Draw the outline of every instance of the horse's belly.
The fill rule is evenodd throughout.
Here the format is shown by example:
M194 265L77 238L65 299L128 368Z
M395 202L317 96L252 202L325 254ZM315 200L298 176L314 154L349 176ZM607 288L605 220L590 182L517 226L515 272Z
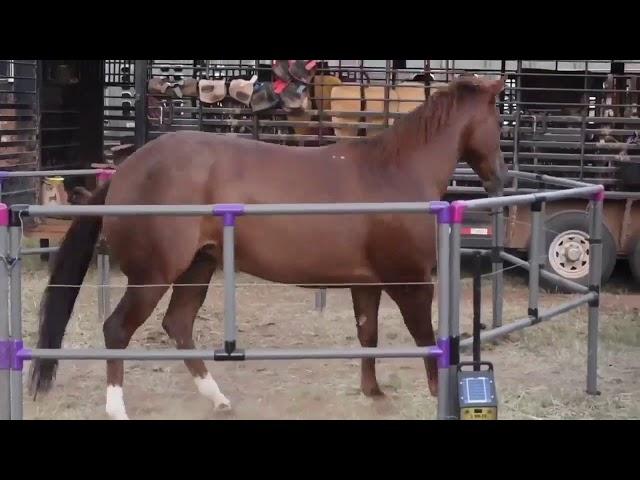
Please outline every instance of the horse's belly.
M289 255L286 259L272 257L261 252L246 252L237 258L236 268L245 273L270 281L282 283L309 284L346 284L353 283L374 282L379 280L371 267L363 263L357 262L334 262L332 258L327 257L324 262L322 257L307 255L302 253Z
M273 282L305 284L334 284L360 282L373 282L377 280L376 274L367 261L363 249L359 248L357 242L346 243L340 242L334 237L333 241L313 241L295 236L273 236L264 234L260 236L260 240L239 236L237 244L236 266L241 271Z

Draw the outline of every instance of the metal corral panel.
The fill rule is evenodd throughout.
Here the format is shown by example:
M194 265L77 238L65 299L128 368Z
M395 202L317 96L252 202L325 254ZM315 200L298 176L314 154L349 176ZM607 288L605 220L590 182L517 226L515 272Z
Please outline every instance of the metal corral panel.
M0 170L17 171L34 170L39 167L38 103L38 66L36 60L0 60ZM2 188L2 202L7 204L22 203L34 203L37 197L36 190L36 183L34 179L22 178L13 178L4 181Z
M497 103L503 118L502 148L507 162L515 168L530 172L548 173L562 177L605 184L609 190L640 189L640 173L636 172L640 158L638 102L640 79L640 61L624 61L624 71L618 61L601 60L368 60L320 60L317 77L334 77L333 82L347 88L325 90L324 83L311 87L311 107L298 115L276 108L256 114L251 109L229 97L214 105L201 104L198 98L173 99L156 95L148 112L148 140L169 131L191 129L243 136L281 144L309 146L349 140L360 140L380 132L408 110L401 108L405 100L398 97L403 82L413 81L413 92L424 91L423 99L440 86L464 72L472 72L493 77L507 76L507 87ZM257 73L261 81L272 81L271 60L190 60L178 61L152 60L147 77L160 76L175 80L188 75L216 78L248 78ZM458 172L451 185L457 187L476 187L480 185L475 174ZM370 88L378 89L379 100L367 104L361 96ZM351 106L346 110L340 106L346 102Z

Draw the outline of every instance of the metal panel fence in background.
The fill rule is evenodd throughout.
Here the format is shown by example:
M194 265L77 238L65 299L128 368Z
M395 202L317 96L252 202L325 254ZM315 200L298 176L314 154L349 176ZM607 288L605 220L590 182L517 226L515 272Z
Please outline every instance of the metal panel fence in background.
M7 207L0 204L0 248L5 267L0 275L0 353L0 385L9 384L10 395L0 395L0 418L22 419L22 361L38 358L81 359L104 359L171 360L198 358L219 361L242 361L260 359L398 358L433 357L438 358L439 383L438 402L438 419L458 419L456 371L460 358L460 348L468 347L469 341L459 342L460 227L466 211L478 208L494 208L511 203L518 204L553 201L565 198L589 198L591 207L591 236L593 251L590 273L591 284L587 293L567 303L544 312L530 311L524 320L483 332L481 339L486 340L549 319L585 303L589 304L587 377L588 393L596 393L597 344L601 250L598 246L602 214L603 186L596 185L530 195L453 202L359 203L344 204L210 205L130 205L49 207L24 205L11 207L11 216ZM174 350L144 351L119 350L37 349L22 346L20 288L19 269L11 268L20 252L15 247L21 215L40 216L133 215L198 216L211 214L222 217L224 226L224 346L216 350ZM240 349L237 343L234 253L236 216L244 215L344 214L350 213L431 213L438 217L438 345L427 347L309 349ZM10 306L4 293L10 289L12 301ZM530 281L535 282L540 278L530 274ZM529 285L538 290L539 285Z
M38 178L62 176L62 177L79 176L96 176L98 185L108 180L115 173L115 169L97 169L92 169L41 170L27 171L0 171L0 201L2 201L2 187L4 182L13 178ZM105 320L110 312L109 282L110 272L108 250L102 238L98 244L97 255L97 266L100 285L97 292L98 298L98 312L100 320ZM54 254L58 251L58 247L22 248L20 241L20 250L17 258L29 255Z
M145 142L170 131L193 130L228 133L269 142L308 145L364 140L392 125L394 120L408 113L418 97L421 101L461 74L473 73L495 77L506 76L506 88L496 103L503 121L502 150L506 161L516 170L533 173L550 172L557 176L606 186L609 191L636 191L640 144L638 140L640 85L640 60L574 60L570 61L486 60L319 60L316 76L309 90L311 105L302 115L292 115L280 107L258 112L228 96L215 104L202 103L198 97L175 98L169 94L157 95L140 90L140 94L152 99L144 116L148 129ZM143 81L156 77L177 81L186 77L201 78L251 78L255 73L261 81L272 81L273 74L270 60L147 60ZM468 187L480 191L482 186L476 174L456 171L451 184L455 187ZM514 188L532 186L527 179L521 178L514 181ZM367 88L376 101L366 102L362 97ZM353 101L361 102L357 116L353 115Z
M40 94L38 64L38 60L0 60L0 167L15 172L25 172L36 169L40 163L40 142L39 127L40 119L39 98ZM20 203L37 203L38 194L36 186L30 179L19 177L0 183L0 191L1 201L7 204Z

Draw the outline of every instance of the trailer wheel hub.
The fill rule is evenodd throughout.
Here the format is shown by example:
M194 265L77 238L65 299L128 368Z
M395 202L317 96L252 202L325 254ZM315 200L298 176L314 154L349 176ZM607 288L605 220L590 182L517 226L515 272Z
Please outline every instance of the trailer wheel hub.
M560 233L556 236L551 243L548 254L550 264L557 273L567 278L581 278L588 274L589 264L589 250L588 235L584 232L576 230L571 230Z
M570 261L575 262L581 258L582 254L582 250L578 244L574 243L571 243L566 249L566 256Z

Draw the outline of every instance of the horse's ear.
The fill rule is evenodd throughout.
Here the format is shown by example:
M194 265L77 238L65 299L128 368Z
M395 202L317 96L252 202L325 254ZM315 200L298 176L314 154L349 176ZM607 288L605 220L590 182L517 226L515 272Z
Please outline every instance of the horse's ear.
M502 92L504 90L506 82L506 76L503 75L501 78L493 81L489 82L488 87L492 95L496 96Z

